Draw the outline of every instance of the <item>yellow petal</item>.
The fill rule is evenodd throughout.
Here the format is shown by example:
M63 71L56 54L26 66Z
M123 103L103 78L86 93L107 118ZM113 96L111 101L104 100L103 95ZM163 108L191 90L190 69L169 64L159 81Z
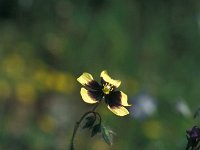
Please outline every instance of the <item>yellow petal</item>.
M81 84L85 86L89 84L89 82L93 81L93 78L91 74L87 73L83 73L78 79L77 77L77 81L81 83Z
M108 74L106 70L104 70L103 72L102 70L100 77L102 77L104 81L109 83L113 85L117 88L120 86L121 82L120 80L115 80L111 78Z
M120 90L121 96L121 104L124 106L130 106L132 105L128 104L128 99L126 94L121 91Z
M115 114L119 116L124 116L129 114L129 112L126 108L122 106L118 107L115 107L111 108L108 104L108 109L110 110Z
M87 103L93 104L99 102L97 100L92 98L89 94L89 91L84 88L81 88L80 94L81 94L83 101L85 101Z

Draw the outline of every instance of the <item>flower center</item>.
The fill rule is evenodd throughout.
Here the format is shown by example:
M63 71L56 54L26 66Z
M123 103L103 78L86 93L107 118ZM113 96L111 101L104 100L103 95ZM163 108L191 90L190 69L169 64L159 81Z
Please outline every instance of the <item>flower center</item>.
M113 85L109 84L110 83L107 83L103 84L103 89L102 90L105 94L109 94L113 89Z

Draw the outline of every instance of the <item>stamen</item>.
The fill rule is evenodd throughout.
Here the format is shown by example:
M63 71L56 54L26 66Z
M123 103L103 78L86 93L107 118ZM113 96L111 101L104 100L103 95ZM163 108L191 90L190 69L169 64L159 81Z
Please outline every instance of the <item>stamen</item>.
M102 91L106 94L109 94L112 90L113 92L113 85L109 83L105 83L104 85L103 83L103 87Z

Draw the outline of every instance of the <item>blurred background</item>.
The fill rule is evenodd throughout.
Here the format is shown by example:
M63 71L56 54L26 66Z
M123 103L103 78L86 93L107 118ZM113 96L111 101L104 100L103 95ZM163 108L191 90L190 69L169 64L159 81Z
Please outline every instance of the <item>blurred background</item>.
M133 104L129 109L131 115L124 117L116 116L103 105L98 108L104 123L116 133L114 137L114 144L110 147L102 140L100 135L92 138L87 130L80 130L77 135L75 145L76 149L89 150L172 150L184 149L187 143L185 130L200 122L193 120L193 115L199 104L200 90L200 2L195 0L184 0L180 1L170 0L155 0L151 1L139 0L129 0L125 1L115 0L50 0L46 1L38 0L0 0L0 150L64 150L68 148L74 125L84 112L89 110L93 107L83 102L79 92L81 85L75 80L84 72L90 72L98 82L100 73L105 68L114 79L119 79L123 82L119 88L129 96L129 102Z

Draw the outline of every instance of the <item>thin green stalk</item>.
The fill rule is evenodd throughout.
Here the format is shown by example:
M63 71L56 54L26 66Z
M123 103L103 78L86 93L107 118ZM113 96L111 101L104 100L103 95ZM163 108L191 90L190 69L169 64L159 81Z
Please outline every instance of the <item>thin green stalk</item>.
M100 124L101 122L101 117L99 113L95 112L96 108L98 107L99 103L97 103L92 110L85 113L83 115L78 122L76 122L73 132L70 145L70 150L74 150L74 140L79 127L80 127L81 122L83 121L86 116L92 113L94 116L96 121L96 116L97 114L100 120Z

